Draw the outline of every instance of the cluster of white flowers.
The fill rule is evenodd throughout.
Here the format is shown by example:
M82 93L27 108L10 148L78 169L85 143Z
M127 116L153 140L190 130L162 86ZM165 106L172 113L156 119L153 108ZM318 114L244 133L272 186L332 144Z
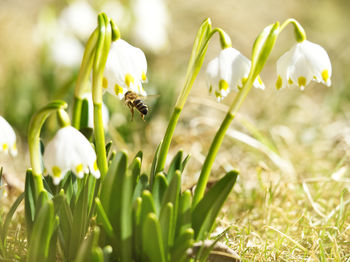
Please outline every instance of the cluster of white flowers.
M7 121L1 116L0 117L0 152L3 152L7 154L10 152L12 156L16 156L18 152L17 150L16 143L16 135L13 129Z
M331 63L326 51L320 46L305 40L302 42L298 43L290 50L283 55L277 62L277 79L276 86L278 89L291 86L297 86L303 89L311 80L330 86L331 82L330 78L332 73ZM209 91L214 93L219 101L226 97L230 91L234 90L236 91L243 86L249 74L251 62L238 51L232 48L227 48L222 50L218 56L208 63L207 74L209 87ZM264 85L258 76L252 86L264 89Z

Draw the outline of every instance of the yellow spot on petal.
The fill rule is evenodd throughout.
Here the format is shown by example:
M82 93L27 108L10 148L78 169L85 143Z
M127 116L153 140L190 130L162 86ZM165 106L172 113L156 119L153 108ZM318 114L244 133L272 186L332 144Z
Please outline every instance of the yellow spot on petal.
M325 81L323 82L327 82L329 79L329 74L328 70L323 70L321 74L322 75L322 79Z
M5 151L8 150L8 145L6 143L2 145L2 149Z
M225 80L221 79L219 82L219 90L223 90L227 91L227 90L229 86L229 85Z
M96 172L98 170L97 161L95 161L93 167Z
M76 166L76 171L77 173L81 173L83 170L83 166L84 165L80 164Z
M276 82L276 87L278 90L282 87L283 81L280 75L279 74Z
M291 85L293 84L293 82L291 78L288 79L288 84Z
M217 91L215 91L215 95L218 99L219 98L221 97L221 93Z
M115 84L114 89L116 95L122 94L123 92L123 88L117 84Z
M260 76L258 76L258 83L261 85L263 85L262 78L261 80Z
M241 83L242 81L242 86L246 83L248 78L247 77L243 77Z
M104 77L103 76L102 83L102 87L105 89L107 89L108 85L108 80Z
M125 75L125 83L129 88L130 86L130 85L134 83L134 79L132 75L128 73Z
M60 177L61 175L61 171L59 167L55 166L52 167L52 172L54 177Z
M142 72L142 78L141 76L142 81L146 81L147 80L147 76L146 76L145 72Z
M209 88L209 93L211 93L213 89L212 85L210 85Z
M298 78L298 83L299 87L305 87L306 83L306 78L302 76Z

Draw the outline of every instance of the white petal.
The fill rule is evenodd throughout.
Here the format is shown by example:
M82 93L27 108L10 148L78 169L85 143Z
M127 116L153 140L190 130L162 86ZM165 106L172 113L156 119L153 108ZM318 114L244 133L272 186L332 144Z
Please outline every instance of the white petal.
M0 152L2 152L2 151L6 153L10 152L13 156L16 156L17 154L16 143L16 135L14 131L10 125L4 118L0 116Z
M47 144L44 154L44 163L48 171L52 176L52 171L54 167L58 167L61 172L62 177L70 170L71 170L78 175L81 176L81 172L86 169L85 167L92 165L96 160L96 155L90 143L79 131L74 128L70 126L66 126L58 131L53 139ZM77 170L77 166L81 166L78 171Z

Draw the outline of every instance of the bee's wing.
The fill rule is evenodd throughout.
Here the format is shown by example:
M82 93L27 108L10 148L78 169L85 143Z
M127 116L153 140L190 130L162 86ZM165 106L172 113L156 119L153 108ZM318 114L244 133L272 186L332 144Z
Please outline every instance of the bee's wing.
M144 100L147 100L151 98L152 99L153 99L160 96L159 94L150 94L152 95L143 96L139 95L140 98Z

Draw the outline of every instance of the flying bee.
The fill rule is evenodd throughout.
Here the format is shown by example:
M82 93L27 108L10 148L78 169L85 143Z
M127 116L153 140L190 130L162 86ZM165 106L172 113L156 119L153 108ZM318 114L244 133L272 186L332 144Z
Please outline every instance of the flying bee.
M149 110L148 111L148 107L144 102L144 101L140 99L140 98L136 93L131 91L127 91L124 96L125 102L127 106L128 106L130 110L132 115L132 119L133 119L134 113L134 108L136 108L140 113L141 117L145 122L144 118L147 114Z

